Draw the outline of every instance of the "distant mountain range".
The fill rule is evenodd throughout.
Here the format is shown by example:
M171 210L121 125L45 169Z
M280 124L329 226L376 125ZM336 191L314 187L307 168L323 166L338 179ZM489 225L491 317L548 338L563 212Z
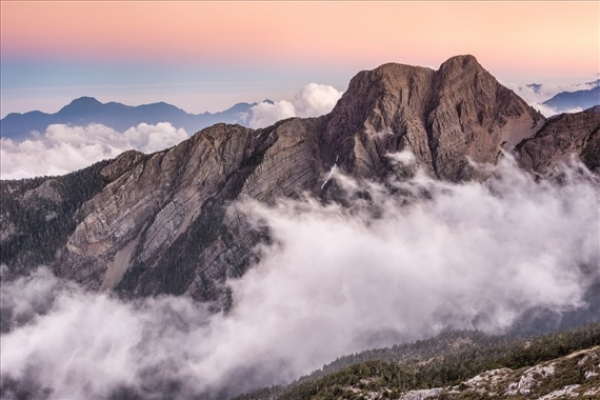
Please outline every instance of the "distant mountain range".
M508 85L511 89L531 105L542 110L547 117L566 112L571 112L585 110L596 105L600 105L600 79L597 80L575 84L534 83L520 86Z
M258 103L238 103L223 111L212 113L190 114L175 106L164 102L135 106L131 106L116 102L103 103L92 97L82 97L74 100L54 114L32 111L25 113L11 113L0 121L0 136L17 141L22 141L28 138L33 131L43 133L50 124L66 124L82 126L92 123L100 123L121 132L140 123L156 124L160 122L168 122L177 128L184 128L189 135L218 122L246 125L242 116ZM579 109L584 110L600 104L600 78L596 81L575 85L568 90L562 91L549 98L557 90L551 85L533 83L516 89L517 93L530 103L540 103L556 111L556 114ZM263 101L272 103L271 99Z
M115 102L103 103L92 97L82 97L74 100L54 114L49 114L38 111L33 111L25 113L11 113L0 121L0 130L2 138L9 138L16 141L22 141L29 137L32 131L43 133L49 125L56 124L87 125L91 123L99 123L110 127L120 132L141 123L156 124L160 122L168 122L178 128L184 128L190 135L204 128L219 122L232 123L244 123L239 114L247 112L258 103L238 103L226 110L214 113L207 112L199 114L190 114L179 108L168 103L162 102L136 106L130 106Z
M580 90L573 92L563 92L559 93L550 99L542 103L543 104L551 107L557 110L564 111L580 108L584 110L600 104L600 86L598 86L599 80L595 82L597 86L592 89L584 90Z
M534 92L541 95L546 95L548 99L553 96L548 96L549 93L557 94L561 92L569 92L582 91L592 89L600 85L600 79L596 79L598 80L583 83L571 84L560 84L542 83L544 84L537 83L529 84L525 86L530 89ZM556 90L561 89L563 90Z

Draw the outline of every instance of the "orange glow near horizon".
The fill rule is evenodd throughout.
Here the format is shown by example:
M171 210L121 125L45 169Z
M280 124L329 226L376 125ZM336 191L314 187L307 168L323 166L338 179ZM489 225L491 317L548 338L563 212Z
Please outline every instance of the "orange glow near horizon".
M124 60L222 63L253 62L260 64L297 65L308 68L316 64L376 66L389 61L436 66L451 56L468 53L476 56L483 66L492 70L517 72L524 69L539 69L555 75L596 75L600 69L600 2L301 2L1 2L1 44L3 57L105 60Z

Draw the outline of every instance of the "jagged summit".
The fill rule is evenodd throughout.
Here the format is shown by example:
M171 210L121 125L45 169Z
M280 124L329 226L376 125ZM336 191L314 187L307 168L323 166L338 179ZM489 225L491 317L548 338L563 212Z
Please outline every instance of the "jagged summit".
M599 121L594 113L579 113L553 122L545 119L514 93L503 86L470 55L450 58L437 69L390 63L357 74L330 114L316 118L293 118L256 131L236 125L217 124L203 130L175 147L149 155L130 152L103 164L71 175L40 183L39 187L27 187L15 182L3 184L3 204L10 204L11 214L2 215L1 245L3 249L0 261L13 270L25 270L41 262L53 266L59 276L76 280L93 289L115 289L134 297L165 293L190 295L198 299L215 299L222 295L216 281L243 274L248 266L249 250L258 240L225 216L225 205L243 195L264 202L308 192L318 197L335 200L335 185L324 186L324 179L335 164L345 173L357 178L385 179L391 170L387 154L410 148L421 167L437 178L455 182L481 177L467 159L480 163L496 163L502 151L513 151L524 167L540 174L575 153L592 168L598 168ZM13 216L26 215L35 209L58 209L55 221L76 221L60 228L51 238L28 241L38 227L46 224L43 213L27 227L19 226ZM76 194L43 196L54 183L60 188L78 177L87 182L95 182L93 187L72 186ZM72 198L77 198L77 204L69 205Z
M346 167L362 176L378 175L388 167L380 155L408 148L413 151L422 165L441 178L455 181L471 177L473 172L469 170L464 154L480 162L494 162L502 149L511 149L521 140L532 135L542 120L542 116L511 91L503 86L470 55L454 57L443 63L437 71L428 68L389 63L369 71L362 71L351 80L349 87L332 112L325 139L329 148L342 148L351 157L343 160ZM337 155L326 153L325 158L331 159Z
M478 61L474 55L468 54L462 55L457 55L450 58L443 63L440 68L441 70L444 66L453 65L459 65L461 69L468 68L469 66L478 68L483 69L483 68Z

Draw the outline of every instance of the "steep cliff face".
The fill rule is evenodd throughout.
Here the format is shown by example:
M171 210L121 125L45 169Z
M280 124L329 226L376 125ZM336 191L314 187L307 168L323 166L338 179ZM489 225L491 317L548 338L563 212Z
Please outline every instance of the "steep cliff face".
M476 173L469 165L467 157L476 162L496 162L502 148L509 151L522 139L532 136L543 122L543 117L510 90L502 86L471 56L457 56L443 63L438 71L425 68L394 64L385 64L372 71L363 71L353 78L347 91L333 110L323 138L322 157L330 162L341 155L342 164L347 171L362 177L382 176L389 169L385 154L409 148L415 155L420 165L441 179L456 181L476 177Z
M201 299L213 298L220 294L217 284L227 277L240 276L247 266L250 246L257 240L250 232L242 231L235 221L225 221L226 204L240 196L249 196L265 202L281 196L292 196L306 190L315 190L319 183L320 163L313 155L318 150L318 135L321 119L287 121L263 130L255 131L238 126L219 124L198 133L192 138L171 149L148 156L141 162L131 162L125 172L118 174L128 163L120 157L102 170L103 175L120 177L105 187L103 191L82 206L77 215L80 221L65 245L59 250L56 269L59 274L85 283L88 287L101 290L118 288L133 295L149 295L162 293L181 294L187 292Z
M522 165L535 171L544 172L572 150L593 168L598 168L599 114L588 112L547 121L515 94L502 86L470 56L459 56L446 61L438 71L399 64L385 64L371 71L360 72L351 82L347 91L330 114L319 118L284 120L266 129L252 130L236 125L219 124L203 130L173 148L149 155L130 152L67 177L3 183L3 204L11 204L10 210L1 214L2 262L15 272L42 263L51 264L58 275L78 281L95 290L115 289L132 296L187 293L199 299L228 299L219 284L226 278L243 274L251 261L250 249L260 237L226 215L226 205L244 195L268 203L281 196L294 197L305 191L319 196L328 171L336 164L346 173L359 178L384 179L391 169L386 154L406 149L413 151L419 164L433 175L453 182L480 177L468 161L496 163L502 149L510 151L516 146ZM44 258L34 257L36 240L46 251ZM30 223L18 222L22 214L28 214ZM82 179L95 183L77 186Z
M197 252L202 252L209 243L217 239L223 215L222 208L224 201L236 199L246 178L260 162L266 149L276 141L276 134L273 130L253 131L242 127L219 124L207 129L171 149L148 156L143 162L135 163L116 180L107 185L102 192L84 204L78 212L79 223L63 248L59 251L57 269L60 275L73 278L97 289L112 289L119 283L130 265L134 265L135 283L129 278L128 288L137 294L150 294L159 292L182 293L185 289L180 280L190 282L193 271L189 270L190 261L165 265L172 248L182 247L180 242L191 235ZM122 160L118 159L102 172L109 175Z
M331 113L322 139L321 156L331 166L338 158L342 168L348 172L360 177L376 177L385 174L388 165L384 156L389 152L395 152L408 147L414 151L419 160L426 168L431 166L432 155L428 142L429 138L426 122L436 72L430 69L397 64L385 64L371 71L362 71L352 79L347 90Z
M502 149L511 151L518 142L527 137L532 136L543 121L543 117L511 91L501 85L470 56L452 58L442 65L436 77L432 110L426 122L430 128L430 145L432 150L434 170L439 178L455 181L474 177L474 171L468 167L466 156L478 163L495 163Z

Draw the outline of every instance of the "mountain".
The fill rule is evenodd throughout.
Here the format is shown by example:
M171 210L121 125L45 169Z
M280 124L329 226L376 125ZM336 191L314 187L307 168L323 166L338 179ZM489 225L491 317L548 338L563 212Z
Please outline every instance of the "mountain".
M463 309L459 298L472 288L487 295L487 288L473 284L463 266L470 261L457 257L455 275L460 282L447 307L434 307L435 317L449 326L486 326L489 310L517 323L519 328L505 327L512 334L536 333L599 322L600 276L594 263L598 261L593 231L581 250L585 257L578 258L570 250L564 275L581 272L581 280L549 293L543 292L556 271L541 269L531 276L525 264L545 264L572 234L558 222L551 227L559 238L544 247L543 258L512 259L510 237L518 233L529 214L542 231L549 216L536 214L539 205L560 209L581 224L596 214L580 213L571 203L586 194L576 185L576 196L556 199L544 191L564 184L568 172L597 183L600 161L600 119L597 108L546 119L512 91L503 86L470 55L448 59L438 70L392 63L356 75L330 114L315 118L290 118L260 130L220 123L207 127L172 148L146 155L133 150L64 176L2 181L0 221L0 279L9 281L46 264L63 281L79 283L70 299L77 304L90 304L89 293L108 292L111 296L96 296L108 304L116 297L134 314L164 299L174 302L158 313L183 332L191 332L192 347L204 340L203 332L215 324L216 334L208 343L232 355L231 342L220 342L221 334L240 327L229 322L244 309L232 286L245 284L266 271L249 271L261 256L286 245L261 222L248 217L238 204L287 207L328 207L340 215L367 214L370 225L388 217L380 205L397 193L403 194L400 212L425 210L434 194L433 181L443 193L459 187L472 194L484 186L476 184L498 172L476 164L498 164L506 158L527 175L516 177L502 176L482 191L499 192L492 202L464 204L464 218L486 209L497 210L491 231L504 219L511 219L508 232L490 239L501 244L501 254L488 255L487 243L476 241L479 230L461 238L481 244L483 257L475 261L476 270L497 273L502 292L511 293L509 285L540 280L539 290L520 303L512 297L503 301L527 308L515 316L510 306L505 310L491 297L489 307L465 311L456 322L451 309ZM269 366L257 372L243 364L227 364L218 379L200 388L229 397L285 377L286 359L260 357L288 346L252 341L244 348L254 363ZM169 344L159 352L166 362L144 364L136 378L144 383L128 395L115 394L115 398L150 398L156 387L161 398L182 387L179 398L193 398L186 385L177 376L143 387L159 371L179 365L180 361L168 357L186 335L168 336L161 324L151 338L169 336ZM497 367L497 361L459 364L471 375L452 376L453 366L435 358L423 365L440 378L405 390L434 389L453 391L456 385L477 390L468 379ZM497 185L516 186L526 192L538 185L543 195L524 215L513 216L496 207L504 194ZM523 368L542 361L558 360L570 351L590 349L582 343L576 350L568 345L538 346L506 368ZM376 362L338 371L344 377L360 375L356 390L367 388L385 371L406 377L397 367ZM344 299L344 285L354 272L349 268L333 278L341 293L331 293L334 312L342 302L362 305L363 297ZM424 300L435 298L438 289L444 291L448 272L432 269L414 283L425 292L429 281L442 280ZM147 331L136 329L126 344L136 357L153 347L142 339ZM24 317L7 306L0 309L3 334ZM592 171L592 179L586 169L564 172L560 164L578 158ZM327 261L329 246L345 245L345 237L336 237L316 250ZM250 331L270 322L271 314L252 318ZM507 383L519 381L525 370L503 371ZM435 257L452 260L457 256L449 243ZM428 250L441 230L434 226L425 233ZM200 321L188 324L176 309L186 309ZM461 235L463 220L451 221L450 235ZM421 294L416 292L402 303L417 308ZM57 296L57 309L69 304L69 295ZM115 379L109 391L134 383ZM104 353L111 343L100 340L96 355ZM414 157L414 163L395 163L393 157ZM458 353L459 360L480 360L471 353ZM276 279L269 287L285 292L286 286ZM358 331L364 336L386 336L387 332ZM290 206L291 199L311 198L306 204ZM524 246L536 241L537 231L524 238ZM199 364L210 369L223 364L218 353L214 364ZM253 358L255 343L269 347ZM86 99L81 109L99 106L93 99ZM414 228L409 226L406 241L412 246ZM221 378L241 383L223 388ZM414 178L424 184L418 187L403 184ZM214 358L210 349L202 348L201 357ZM154 325L153 314L145 313L142 319ZM183 304L183 297L207 303ZM49 312L40 297L33 296L45 312ZM21 385L7 380L3 390ZM518 192L517 203L529 194ZM53 371L54 363L47 363L44 370ZM554 302L566 294L571 295L566 301ZM347 249L350 264L355 254ZM312 237L325 233L309 230ZM114 329L119 338L126 330ZM399 221L391 218L392 231ZM253 291L247 296L263 298ZM382 282L374 280L377 292ZM104 326L104 318L93 315ZM359 242L356 247L374 244Z
M529 139L520 143L517 149L520 156L521 165L528 170L544 173L548 172L551 165L555 165L560 160L566 160L572 154L578 154L589 169L598 173L600 172L600 107L596 106L582 112L574 114L562 114L546 120L543 126Z
M597 80L582 83L570 84L534 83L517 87L518 93L528 89L532 92L541 96L546 100L560 93L568 93L572 92L590 90L600 85L600 79L595 79Z
M575 92L562 92L557 94L548 100L544 101L542 104L546 105L560 111L560 110L565 111L579 108L586 109L600 104L600 90L599 81L595 82L596 86L592 89L573 91Z
M257 103L239 103L226 110L215 113L190 114L172 105L162 102L136 106L130 106L115 102L103 103L91 97L82 97L74 100L54 114L50 114L34 111L22 114L18 113L11 113L0 121L0 131L3 138L9 138L16 141L21 141L26 139L32 131L43 133L49 124L59 124L84 125L92 123L99 123L110 127L120 132L141 123L156 124L160 122L168 122L178 128L183 128L190 134L196 132L201 129L219 122L233 123L241 121L240 114L247 112Z
M187 294L202 300L227 297L217 285L228 277L242 276L251 262L250 249L261 237L226 213L224 205L243 196L269 203L280 197L296 197L305 192L332 202L340 197L337 183L323 180L334 165L353 177L383 180L393 169L386 154L411 149L418 164L436 178L453 182L485 178L470 162L495 164L503 151L514 151L524 168L543 175L554 165L576 154L592 169L598 171L600 115L592 110L547 120L511 91L498 83L472 56L455 56L441 65L439 70L389 63L370 71L362 71L351 80L348 89L330 114L317 118L283 120L267 128L254 130L237 125L217 124L203 130L171 149L147 155L132 151L63 177L2 182L2 262L14 271L25 271L42 262L53 266L57 275L77 281L94 290L114 289L131 297L162 294ZM62 109L61 114L81 115L82 109L126 106L102 105L92 99L82 99ZM169 107L160 104L147 107Z

